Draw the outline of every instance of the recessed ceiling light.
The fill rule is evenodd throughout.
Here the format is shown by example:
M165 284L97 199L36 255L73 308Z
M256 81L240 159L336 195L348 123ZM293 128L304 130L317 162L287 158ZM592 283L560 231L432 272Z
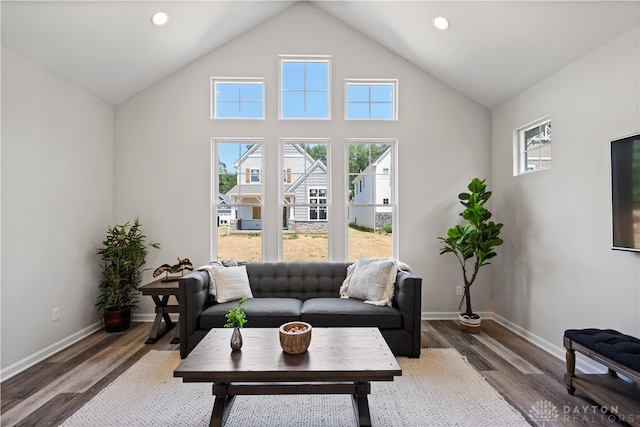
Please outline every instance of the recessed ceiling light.
M160 11L153 14L151 20L154 25L159 26L163 26L167 24L169 20L169 16L166 12Z
M446 17L442 16L438 16L434 19L433 23L436 28L443 31L449 28L449 21Z

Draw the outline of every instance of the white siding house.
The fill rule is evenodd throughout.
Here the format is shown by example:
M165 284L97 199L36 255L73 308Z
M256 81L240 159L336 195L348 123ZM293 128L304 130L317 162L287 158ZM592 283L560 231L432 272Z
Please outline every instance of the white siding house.
M282 174L283 218L283 227L291 231L300 232L327 232L327 168L323 161L313 159L304 149L302 145L294 143L283 144L283 170ZM262 226L261 222L262 178L262 147L259 143L249 149L233 166L237 171L237 184L226 193L233 207L231 228L237 230L260 230Z
M391 147L389 147L382 154L357 176L353 180L353 196L349 206L349 223L353 223L360 226L376 230L380 229L385 225L392 223L392 187L391 170L392 164Z

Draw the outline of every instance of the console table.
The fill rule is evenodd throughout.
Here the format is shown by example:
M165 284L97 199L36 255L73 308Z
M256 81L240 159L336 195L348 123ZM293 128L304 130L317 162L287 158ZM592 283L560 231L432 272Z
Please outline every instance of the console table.
M175 296L177 301L178 297L179 281L165 281L159 279L139 288L142 294L151 296L156 306L155 311L156 315L153 324L149 338L144 342L147 344L153 344L162 336L176 325L170 318L170 313L179 313L179 305L169 305L169 300L171 295ZM175 336L170 343L174 344L179 343L179 337ZM166 326L161 332L161 323L164 318Z

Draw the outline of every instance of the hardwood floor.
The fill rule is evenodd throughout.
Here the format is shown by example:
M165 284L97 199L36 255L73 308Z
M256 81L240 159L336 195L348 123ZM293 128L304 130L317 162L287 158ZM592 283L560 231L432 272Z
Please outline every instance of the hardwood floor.
M465 357L509 403L520 411L532 425L557 426L598 426L625 425L600 412L592 401L577 392L575 396L568 395L562 380L565 369L564 361L559 360L520 337L492 321L484 321L482 334L474 335L459 332L457 321L423 321L422 346L433 348L454 348ZM48 359L2 383L0 417L2 426L57 426L86 403L151 349L177 350L179 345L169 343L175 332L171 331L154 344L144 344L151 327L151 323L134 323L129 330L118 333L99 331ZM557 417L548 416L539 410L555 408Z

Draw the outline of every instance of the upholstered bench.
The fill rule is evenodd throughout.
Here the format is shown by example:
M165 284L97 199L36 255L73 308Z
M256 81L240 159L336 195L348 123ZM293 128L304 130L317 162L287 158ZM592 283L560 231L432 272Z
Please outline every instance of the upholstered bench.
M566 349L566 356L567 372L564 377L565 384L569 393L573 394L577 389L630 425L640 426L640 339L609 329L569 329L564 332L564 345ZM609 371L605 374L575 374L575 351L580 353L605 366ZM627 380L620 378L618 374L625 376Z

